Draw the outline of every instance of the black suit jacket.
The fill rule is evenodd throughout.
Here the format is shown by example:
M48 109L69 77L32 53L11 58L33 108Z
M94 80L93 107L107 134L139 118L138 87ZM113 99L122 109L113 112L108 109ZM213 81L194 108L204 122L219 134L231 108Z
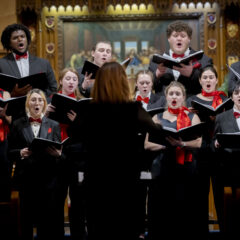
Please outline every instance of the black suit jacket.
M213 65L213 60L205 55L203 55L203 56L198 62L202 65L198 68L194 68L192 73L190 77L186 77L182 75L179 76L178 81L184 85L186 89L187 93L188 96L197 94L201 91L201 87L199 81L199 70L209 65ZM166 86L170 84L170 82L175 80L172 69L167 69L167 71L162 77L158 78L156 76L156 72L158 65L151 60L149 67L149 70L153 72L154 76L154 88L155 92L161 95L164 95L164 90ZM197 51L195 51L191 49L190 50L190 54L191 54Z
M25 159L21 159L20 150L26 147L28 147L34 138L33 132L31 126L27 117L23 117L14 121L9 135L9 154L14 161L16 161L16 168L15 173L19 181L25 180L25 184L30 179L34 179L38 182L38 178L42 179L50 176L54 177L56 173L56 166L60 161L60 160L44 152L39 152L35 153L33 152L31 156ZM43 117L41 126L39 132L39 137L51 140L61 142L61 135L59 123L53 120Z
M161 97L157 94L153 93L151 93L148 105L147 104L147 109L151 109L153 104L155 104L160 98Z
M29 55L29 75L40 73L46 73L48 81L48 87L45 91L46 96L49 101L49 97L52 93L57 91L57 83L51 66L48 60L34 56L30 54ZM16 77L20 78L21 76L16 62L12 53L11 53L0 59L0 72L6 74Z
M238 127L236 120L233 114L233 109L231 109L229 110L224 112L218 115L217 115L215 123L215 134L218 133L230 133L239 132L240 130Z

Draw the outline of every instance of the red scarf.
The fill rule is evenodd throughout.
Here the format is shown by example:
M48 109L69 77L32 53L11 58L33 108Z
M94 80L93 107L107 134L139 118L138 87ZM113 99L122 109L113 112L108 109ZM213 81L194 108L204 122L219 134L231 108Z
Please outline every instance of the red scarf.
M202 95L206 97L212 96L214 97L213 99L212 106L214 109L223 102L220 96L221 95L226 96L225 92L221 91L214 91L210 93L205 92L202 88Z
M4 123L6 122L2 121L4 120L0 118L0 142L3 142L7 137L8 131L9 133L9 128L7 124ZM0 98L3 98L3 94L4 90L0 88Z
M67 132L68 126L68 124L66 124L60 123L61 133L61 139L62 141L66 139L68 136ZM76 97L74 93L73 93L67 96L77 99L76 98ZM62 91L60 91L58 92L62 94Z
M191 120L185 112L186 111L190 111L189 109L183 106L183 107L177 109L173 109L169 107L168 106L168 111L173 114L177 115L177 130L178 130L185 127L191 126ZM184 162L192 162L192 154L188 151L180 147L176 147L176 160L178 164L184 165Z

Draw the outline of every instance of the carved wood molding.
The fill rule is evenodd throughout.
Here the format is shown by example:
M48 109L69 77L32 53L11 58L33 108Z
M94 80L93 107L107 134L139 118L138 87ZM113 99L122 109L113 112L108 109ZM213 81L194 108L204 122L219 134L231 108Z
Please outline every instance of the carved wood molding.
M43 7L47 7L49 8L52 6L58 7L61 6L65 7L69 6L73 6L77 5L81 7L86 6L88 7L89 12L96 11L102 11L102 10L106 11L109 5L115 6L119 5L123 7L125 4L129 4L130 8L135 3L138 7L142 4L149 5L147 4L152 4L156 10L166 10L171 8L176 2L180 7L182 3L188 4L192 3L196 4L200 2L203 4L208 3L212 4L217 3L223 10L227 6L232 4L239 5L239 0L201 0L203 1L195 0L187 0L183 1L179 0L126 0L71 0L17 0L17 12L18 14L27 9L33 10L37 13L40 14Z

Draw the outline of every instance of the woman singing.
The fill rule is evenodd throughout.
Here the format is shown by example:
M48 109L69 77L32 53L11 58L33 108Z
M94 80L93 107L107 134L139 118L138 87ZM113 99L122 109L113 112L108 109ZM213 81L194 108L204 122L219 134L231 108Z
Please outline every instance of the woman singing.
M145 148L154 151L158 151L159 155L153 162L152 171L153 181L149 188L149 238L152 240L156 240L166 236L170 238L176 234L185 239L196 239L196 232L201 233L198 228L197 220L198 218L198 213L197 209L202 207L198 205L198 186L195 152L193 151L201 147L202 137L189 141L183 141L180 139L175 139L171 137L166 137L169 143L168 146L163 146L156 143L148 142L148 135L145 144ZM173 128L177 130L200 123L200 119L197 115L190 112L185 106L186 91L183 85L177 81L173 81L165 88L165 93L167 104L167 109L162 113L156 115L152 118L156 123L160 123L165 127Z
M44 116L47 106L46 98L43 92L38 89L33 89L27 94L26 105L26 117L20 118L13 122L9 140L10 144L10 151L11 155L16 161L16 168L15 172L18 178L20 189L20 206L22 239L27 240L33 239L33 227L36 226L38 239L64 239L64 234L62 193L62 184L59 174L62 158L62 151L50 145L49 148L32 151L29 147L34 138L38 137L58 142L61 142L61 135L60 128L58 123Z

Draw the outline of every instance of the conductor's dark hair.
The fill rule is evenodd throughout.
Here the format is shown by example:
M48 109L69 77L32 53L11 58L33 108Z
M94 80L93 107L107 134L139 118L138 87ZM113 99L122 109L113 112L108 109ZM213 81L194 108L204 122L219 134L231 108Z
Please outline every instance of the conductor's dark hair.
M177 32L186 32L189 38L193 37L192 36L192 28L186 23L182 21L175 21L171 23L170 23L167 28L166 32L167 34L167 38L169 38L174 31Z
M1 37L1 42L5 50L11 50L10 41L11 36L14 31L23 30L25 32L28 44L29 45L31 41L31 35L29 30L25 25L21 24L10 24L12 25L8 25L3 31Z

